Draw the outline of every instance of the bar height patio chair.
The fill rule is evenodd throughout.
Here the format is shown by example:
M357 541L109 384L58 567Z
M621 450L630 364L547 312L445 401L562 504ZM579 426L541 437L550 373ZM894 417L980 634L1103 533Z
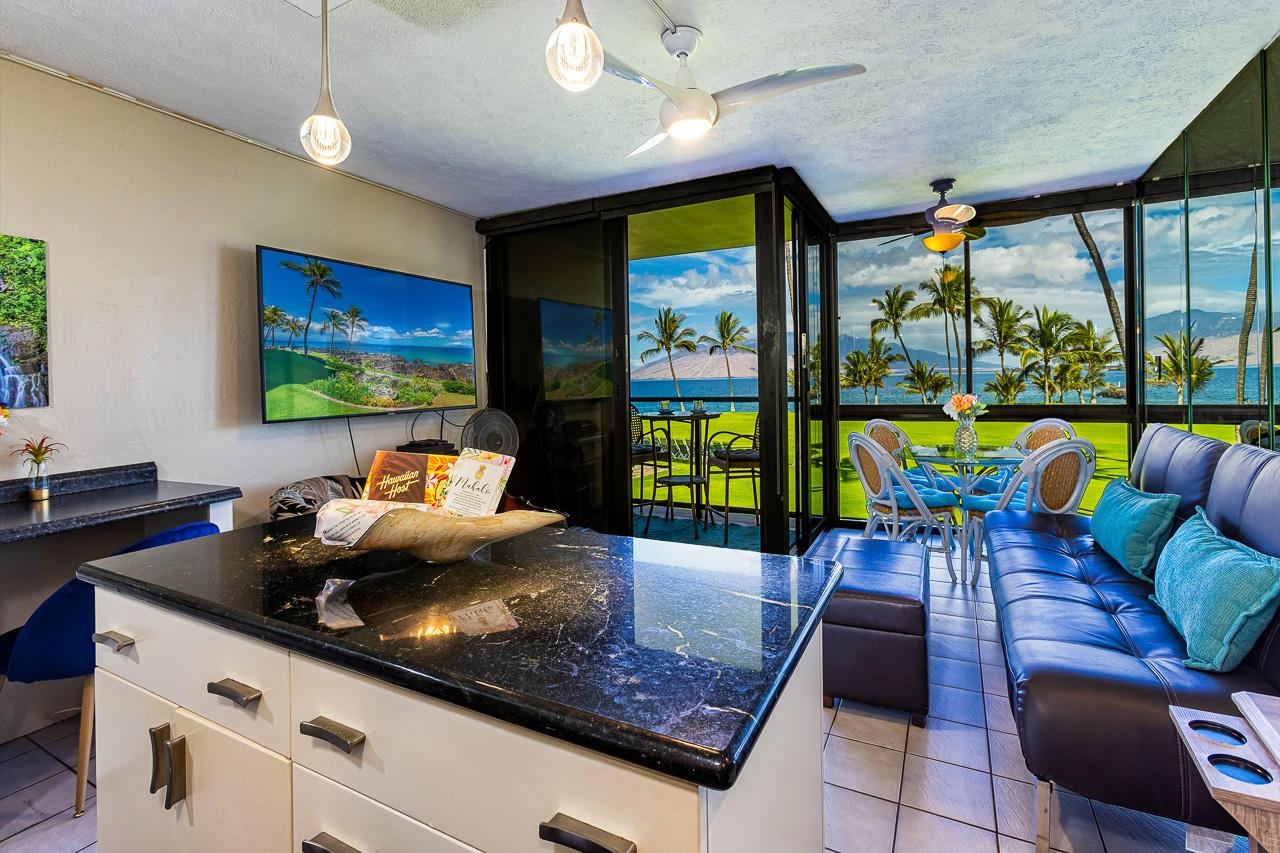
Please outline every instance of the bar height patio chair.
M725 430L718 431L707 439L706 463L708 472L717 471L724 475L725 485L723 510L713 508L708 500L707 510L711 513L722 513L724 520L723 542L728 545L729 531L730 484L731 479L750 479L752 488L754 513L757 527L760 523L759 500L757 482L760 476L761 466L760 437L760 419L757 414L752 435ZM713 444L722 437L727 439L718 448Z

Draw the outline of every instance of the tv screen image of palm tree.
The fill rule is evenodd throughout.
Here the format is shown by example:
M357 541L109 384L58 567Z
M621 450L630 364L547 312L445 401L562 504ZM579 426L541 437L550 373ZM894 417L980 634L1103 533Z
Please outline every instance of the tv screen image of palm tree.
M270 422L474 406L476 401L471 288L463 285L263 247L259 249L260 304L264 420Z

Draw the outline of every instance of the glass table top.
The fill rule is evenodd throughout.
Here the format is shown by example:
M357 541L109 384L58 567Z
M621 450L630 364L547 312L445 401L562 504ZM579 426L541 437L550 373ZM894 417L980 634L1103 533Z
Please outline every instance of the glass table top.
M952 446L935 446L911 445L904 452L917 461L935 465L968 466L1017 466L1026 457L1015 448L1008 446L982 445L971 455L962 454Z

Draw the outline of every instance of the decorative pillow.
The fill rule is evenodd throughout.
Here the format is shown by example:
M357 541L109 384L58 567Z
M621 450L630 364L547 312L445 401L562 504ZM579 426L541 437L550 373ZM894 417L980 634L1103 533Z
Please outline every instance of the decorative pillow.
M1171 623L1186 641L1189 657L1184 663L1190 668L1228 673L1240 664L1269 624L1280 603L1280 558L1269 557L1222 535L1206 518L1202 508L1197 507L1196 514L1173 535L1159 557L1153 599L1162 609Z
M1153 582L1152 572L1158 556L1168 537L1180 500L1179 495L1148 493L1135 488L1122 477L1107 484L1095 508L1091 522L1091 532L1099 547L1118 562L1129 573L1148 582Z

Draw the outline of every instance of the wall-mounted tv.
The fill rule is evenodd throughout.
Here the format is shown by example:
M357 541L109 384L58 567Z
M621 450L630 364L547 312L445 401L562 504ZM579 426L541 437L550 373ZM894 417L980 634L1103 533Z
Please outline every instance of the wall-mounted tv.
M539 300L540 328L542 343L542 368L545 400L556 401L608 398L613 395L611 310L543 298Z
M476 367L471 286L268 247L257 249L259 296L259 329L264 423L389 414L476 406Z

